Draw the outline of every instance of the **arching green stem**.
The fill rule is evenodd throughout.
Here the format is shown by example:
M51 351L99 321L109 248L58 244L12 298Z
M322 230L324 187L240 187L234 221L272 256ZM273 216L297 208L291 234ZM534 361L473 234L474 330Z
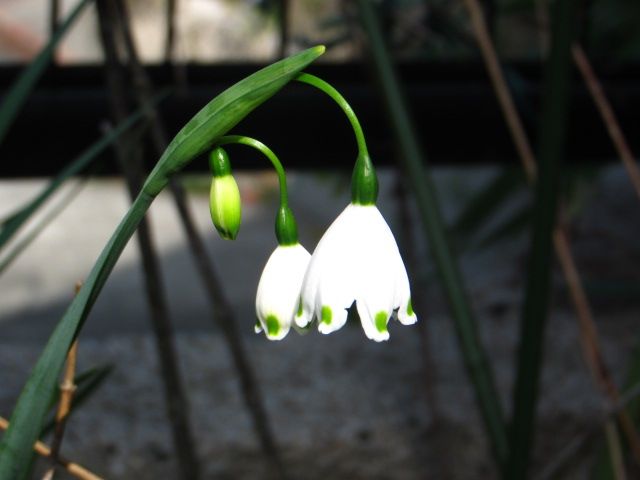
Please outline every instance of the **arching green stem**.
M368 157L368 151L362 128L358 119L353 109L346 100L335 88L325 81L316 76L305 73L300 73L294 80L313 86L325 93L335 101L344 112L352 126L357 142L359 153L359 157Z
M352 202L357 204L366 205L376 204L378 190L378 182L376 173L369 156L364 134L360 123L353 109L342 95L332 86L325 81L316 76L305 73L301 73L294 79L300 82L310 85L322 91L334 100L340 107L347 117L353 129L356 138L358 149L358 156L354 167L352 179Z
M230 144L242 144L253 148L261 152L272 164L278 176L280 192L280 202L281 206L288 206L288 196L286 179L286 175L283 167L279 159L271 149L261 142L250 137L238 135L226 135L228 136L223 136L216 142L216 146L222 146Z
M285 171L280 161L273 151L261 142L255 139L246 136L234 135L223 136L216 142L216 146L222 146L230 144L242 144L253 148L261 152L272 164L278 176L280 192L280 205L276 219L276 236L280 245L293 245L298 243L297 225L294 217L288 205L288 195Z

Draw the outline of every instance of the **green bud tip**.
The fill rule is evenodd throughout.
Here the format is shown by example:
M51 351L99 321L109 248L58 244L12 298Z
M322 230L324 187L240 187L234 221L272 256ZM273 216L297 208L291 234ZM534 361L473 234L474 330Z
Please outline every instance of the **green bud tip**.
M214 177L223 177L231 174L231 168L229 158L225 150L221 147L217 147L210 153L209 160L209 164Z

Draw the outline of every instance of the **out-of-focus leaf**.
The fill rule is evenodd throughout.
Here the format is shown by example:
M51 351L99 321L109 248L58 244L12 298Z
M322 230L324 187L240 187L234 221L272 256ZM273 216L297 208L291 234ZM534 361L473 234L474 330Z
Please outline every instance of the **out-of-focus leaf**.
M456 237L461 239L473 236L495 213L506 201L513 193L524 186L524 177L521 171L516 171L508 168L499 174L480 190L469 199L465 208L461 211L450 230Z
M476 248L480 249L485 248L507 238L512 237L523 232L527 228L530 226L531 220L531 208L528 204L513 212L497 225L481 239L478 242Z
M18 78L14 84L5 96L0 109L0 144L3 141L9 128L31 92L34 86L51 60L57 46L64 36L83 10L92 0L81 0L60 26L46 45L37 56Z
M71 177L81 172L103 152L109 146L144 116L144 108L138 110L119 125L97 141L64 168L34 199L4 220L0 234L0 251L4 248L7 243L33 214L41 207L48 198L56 192L61 185ZM168 91L157 95L153 103L157 103L168 96Z
M527 478L534 444L534 428L536 417L544 335L549 310L551 287L551 269L553 254L552 238L558 205L558 186L560 175L560 165L564 155L569 110L571 58L570 49L574 40L577 5L575 0L556 0L550 8L551 28L551 45L544 73L542 107L539 126L538 173L535 186L535 198L532 218L531 243L519 341L516 381L513 391L513 411L510 431L509 454L504 471L506 479Z
M77 195L85 184L85 180L77 184L54 208L49 211L45 217L39 220L38 224L34 226L30 232L16 244L11 246L8 251L0 260L0 276L13 262L39 235L71 202Z

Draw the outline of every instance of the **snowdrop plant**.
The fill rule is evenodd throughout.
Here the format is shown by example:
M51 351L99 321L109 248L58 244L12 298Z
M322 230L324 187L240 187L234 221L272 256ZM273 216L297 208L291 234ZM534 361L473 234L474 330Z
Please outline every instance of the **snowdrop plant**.
M369 155L361 126L353 110L339 92L318 77L302 73L295 79L319 89L336 101L351 122L357 141L359 153L353 170L351 202L332 224L321 239L312 255L299 243L295 219L289 207L285 172L280 162L273 152L257 140L238 136L226 136L221 138L211 156L213 176L210 199L211 215L215 226L223 238L234 239L240 226L240 203L237 185L233 179L227 155L220 146L230 143L241 143L258 149L269 159L278 173L280 188L280 203L275 227L278 244L264 268L258 286L256 298L256 333L264 332L269 340L280 340L286 336L292 325L304 331L316 320L319 332L329 334L343 327L347 321L349 308L355 305L364 333L368 338L378 342L389 340L388 323L393 317L406 326L418 321L412 307L408 276L395 239L388 225L376 205L378 193L378 179Z

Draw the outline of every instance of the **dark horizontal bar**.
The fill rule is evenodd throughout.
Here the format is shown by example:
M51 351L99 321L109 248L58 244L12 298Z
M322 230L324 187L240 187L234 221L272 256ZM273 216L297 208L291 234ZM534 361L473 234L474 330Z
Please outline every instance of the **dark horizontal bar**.
M417 129L430 161L438 164L461 165L484 163L516 163L516 155L483 66L477 62L458 63L416 63L400 66L400 74ZM47 71L0 148L0 177L40 176L53 174L93 142L100 135L101 127L109 118L107 93L105 89L102 65L77 67L52 68ZM234 133L254 136L270 146L280 157L286 166L300 169L338 167L350 168L355 156L355 143L346 119L329 99L305 85L290 85L233 129ZM389 124L375 85L363 64L328 65L319 63L308 70L333 83L352 104L363 124L371 152L378 165L393 164L395 152ZM171 96L160 108L171 136L209 100L224 89L260 67L256 65L216 65L185 67L189 87L186 94ZM579 77L575 74L570 122L568 160L575 163L608 161L616 157L603 125ZM634 150L640 151L639 136L630 134L640 130L640 67L631 65L620 68L596 68ZM528 132L535 140L540 70L537 64L507 64L505 68ZM235 168L262 168L265 164L255 159L255 153L237 147L231 155ZM147 68L155 86L159 88L171 84L172 72L166 65ZM1 67L0 72L0 89L3 95L21 70L17 67ZM190 170L206 171L207 163L203 160L192 163ZM117 173L114 162L108 161L105 174ZM147 160L150 166L158 159L149 154Z

